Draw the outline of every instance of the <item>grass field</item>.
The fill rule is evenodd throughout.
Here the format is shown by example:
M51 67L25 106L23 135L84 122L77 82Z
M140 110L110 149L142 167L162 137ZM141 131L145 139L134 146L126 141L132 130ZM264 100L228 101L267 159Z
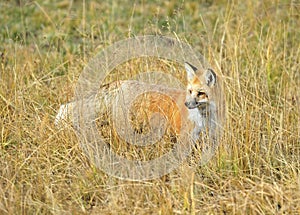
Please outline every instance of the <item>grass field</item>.
M221 1L127 1L116 0L92 1L49 1L33 1L0 1L0 182L0 214L300 214L300 29L300 1L270 1ZM158 34L181 38L189 42L197 50L202 53L223 79L226 98L227 116L224 135L215 156L206 166L197 168L193 175L188 169L182 168L160 179L143 182L133 182L115 179L98 170L88 160L80 148L76 135L70 129L58 130L52 122L60 105L72 99L77 80L84 67L94 55L116 41L138 35Z

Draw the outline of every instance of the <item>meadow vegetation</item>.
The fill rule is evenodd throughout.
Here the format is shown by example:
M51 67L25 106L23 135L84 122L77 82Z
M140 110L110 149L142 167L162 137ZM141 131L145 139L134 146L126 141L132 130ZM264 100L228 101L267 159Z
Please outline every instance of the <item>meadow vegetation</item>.
M197 1L130 1L112 0L94 1L90 0L78 1L43 1L18 0L0 2L0 214L7 214L280 214L300 214L300 25L300 2L283 0L273 1L222 1L205 0ZM193 173L187 168L181 168L162 178L143 182L133 182L116 179L97 169L85 156L72 129L59 129L54 126L54 118L60 105L72 100L77 81L84 67L94 55L111 44L122 39L147 34L178 37L188 42L203 55L223 80L227 116L223 136L216 154L210 162ZM185 78L184 71L178 77Z

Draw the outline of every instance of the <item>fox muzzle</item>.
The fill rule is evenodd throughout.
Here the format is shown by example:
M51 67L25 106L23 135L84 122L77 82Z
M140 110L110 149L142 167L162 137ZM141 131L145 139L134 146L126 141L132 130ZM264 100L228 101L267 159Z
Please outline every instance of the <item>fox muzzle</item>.
M206 102L198 102L195 100L191 101L189 101L185 102L185 106L189 109L192 109L197 108L201 106L206 105Z

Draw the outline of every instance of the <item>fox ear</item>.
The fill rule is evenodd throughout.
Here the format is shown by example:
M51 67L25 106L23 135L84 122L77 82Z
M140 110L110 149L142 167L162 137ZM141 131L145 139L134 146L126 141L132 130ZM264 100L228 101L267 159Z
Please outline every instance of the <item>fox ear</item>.
M211 69L210 68L206 70L205 75L206 84L210 87L212 87L216 84L217 78L215 72Z
M185 68L187 75L188 82L189 81L191 81L195 76L195 71L197 71L197 68L187 62L185 62Z

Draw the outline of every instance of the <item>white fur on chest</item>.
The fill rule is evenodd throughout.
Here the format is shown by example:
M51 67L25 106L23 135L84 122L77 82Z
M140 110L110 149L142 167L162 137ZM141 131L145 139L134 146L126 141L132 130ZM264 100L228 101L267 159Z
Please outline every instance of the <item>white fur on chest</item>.
M207 126L210 132L214 132L216 124L216 111L215 104L213 103L211 103L208 108L208 110L204 110L202 111L197 108L191 109L188 110L189 116L189 120L193 122L195 126L191 134L194 141L198 140L199 137L201 132L206 132L206 128ZM208 112L203 112L203 111L207 111Z
M204 127L204 118L200 113L200 111L196 108L192 109L190 109L188 110L189 114L189 119L193 122L194 122L196 127L200 128Z

